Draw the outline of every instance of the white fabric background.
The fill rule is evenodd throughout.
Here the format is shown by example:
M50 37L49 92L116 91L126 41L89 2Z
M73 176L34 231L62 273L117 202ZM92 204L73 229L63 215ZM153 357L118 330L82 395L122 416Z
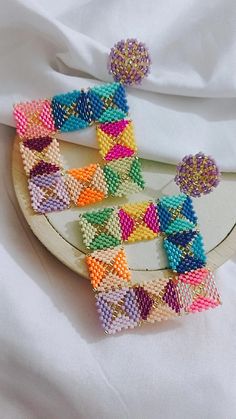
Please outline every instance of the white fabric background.
M236 287L236 258L232 259L217 272L217 282L224 304L216 310L110 337L104 336L100 329L90 285L69 270L47 252L30 231L21 214L13 191L10 171L13 129L1 126L0 131L0 296L0 416L4 419L222 419L236 419L235 391L236 387L236 322L235 309ZM111 44L123 37L137 37L149 45L153 60L152 74L139 91L130 88L129 100L142 155L174 163L186 153L201 150L209 152L217 158L224 170L235 171L236 167L234 134L235 130L236 81L235 32L236 4L234 0L150 0L145 2L130 0L64 1L53 0L23 1L9 0L1 3L0 26L0 122L13 126L11 111L12 103L91 85L97 81L109 81L106 69L106 56Z
M235 0L81 0L2 0L0 19L0 93L0 122L14 125L11 114L13 103L49 96L58 93L89 86L98 82L107 82L112 80L107 71L107 55L112 45L121 38L136 37L146 43L150 50L153 62L151 74L140 89L129 89L128 93L131 115L135 122L136 133L141 156L166 162L178 162L185 154L203 151L211 154L218 160L222 170L236 171L236 143L235 139L236 123L236 39L235 35L236 19L236 4ZM85 137L87 145L92 145L93 141ZM83 132L79 137L78 141L83 143Z

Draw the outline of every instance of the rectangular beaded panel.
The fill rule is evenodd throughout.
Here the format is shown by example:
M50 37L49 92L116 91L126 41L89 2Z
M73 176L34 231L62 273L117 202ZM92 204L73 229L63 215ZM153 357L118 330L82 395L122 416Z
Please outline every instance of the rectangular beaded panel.
M28 184L32 207L35 212L42 214L54 211L60 211L66 209L70 206L70 200L65 183L65 179L62 173L62 164L59 144L57 140L48 136L43 137L33 138L20 142L20 150L26 175L29 177Z
M183 266L192 261L191 269L196 269L197 267L204 266L206 259L201 240L201 236L195 229L197 218L194 211L191 198L181 194L182 195L168 196L168 211L164 212L163 207L163 200L166 204L167 199L161 198L157 205L155 202L149 201L139 202L127 204L116 208L110 208L85 213L80 219L85 245L90 249L94 249L94 241L99 240L99 249L115 246L123 242L134 242L144 240L150 240L155 238L161 234L166 236L165 245L171 269L176 270L176 265L172 259L174 255L170 249L175 249L175 263L179 254L179 266L181 258ZM95 233L93 220L103 219L103 215L105 211L110 212L115 219L115 228L113 220L109 228L109 235L111 234L114 227L115 235L119 239L119 243L108 240L102 225ZM166 234L166 231L173 231L177 230L177 232L170 234ZM87 220L91 220L90 222L93 227L89 226ZM185 207L187 207L188 212L186 221L186 211ZM174 214L177 215L173 222ZM104 244L101 242L104 238ZM195 221L188 221L190 219ZM164 231L161 229L161 225Z
M169 264L169 266L172 270L180 273L184 273L205 266L206 262L206 256L203 245L203 239L201 234L197 231L193 230L188 231L180 232L168 235L164 240L164 248L165 248Z
M131 276L127 261L125 252L123 248L119 247L110 248L103 250L99 250L95 251L91 254L86 257L91 283L95 291L105 291L115 289L118 287L126 286L130 282Z
M137 152L137 148L134 135L134 130L132 121L124 119L119 121L109 123L99 124L97 126L97 138L99 147L99 151L102 157L105 161L109 161L118 159L126 157L131 157Z
M91 164L88 166L83 168L77 169L71 169L66 172L65 180L71 200L76 206L80 207L91 204L101 201L107 197L107 189L106 182L103 171L99 164Z
M20 142L20 151L22 156L24 168L27 176L32 177L44 175L48 175L59 172L65 176L65 184L69 193L71 205L75 205L79 207L96 203L101 201L111 195L111 181L112 179L111 170L108 174L105 169L98 164L91 164L87 167L76 169L77 168L64 171L62 167L62 161L58 141L54 138L48 136L29 139ZM119 195L130 193L140 189L138 185L131 179L135 179L134 169L139 164L137 156L135 159L128 163L131 178L126 182L126 187L129 183L129 190L123 187L123 191L119 187ZM127 163L126 159L122 159L124 163L125 170L127 170ZM121 162L117 161L121 167Z
M106 208L101 210L95 211L87 212L81 215L79 220L83 236L84 243L87 248L91 250L95 250L104 249L117 246L117 245L121 244L121 231L119 221L118 210L114 208Z
M96 122L103 123L117 121L126 117L128 113L128 108L125 90L121 84L117 83L112 83L94 87L90 89L86 92L82 90L70 92L65 94L57 95L52 98L17 104L14 107L14 115L16 122L16 127L18 135L22 138L32 138L45 136L57 132L67 132L82 129Z
M104 249L108 247L113 247L124 242L134 242L144 240L150 240L156 238L159 233L159 220L155 203L147 201L132 204L128 204L115 208L108 208L84 213L80 218L79 222L80 222L84 243L87 248L91 250L100 249Z
M151 323L181 316L191 313L199 312L207 309L217 307L220 303L220 298L214 280L212 272L207 269L203 268L172 278L168 278L158 279L140 284L136 284L120 287L116 287L107 291L101 291L96 294L96 303L99 315L105 332L109 334L114 334L124 329L133 328L144 323Z
M29 139L24 141L20 142L20 150L26 175L31 177L40 174L46 174L46 173L59 171L62 167L61 155L58 141L55 139L47 136L45 137Z
M41 214L48 213L54 211L58 211L63 210L69 207L70 203L70 199L65 185L64 176L62 176L60 172L40 175L29 178L28 183L28 187L30 192L31 200L31 204L34 211Z
M126 157L119 159L110 161L104 165L103 169L107 184L108 190L109 195L116 197L120 197L134 193L143 190L145 185L144 180L142 175L141 164L140 160L136 157Z

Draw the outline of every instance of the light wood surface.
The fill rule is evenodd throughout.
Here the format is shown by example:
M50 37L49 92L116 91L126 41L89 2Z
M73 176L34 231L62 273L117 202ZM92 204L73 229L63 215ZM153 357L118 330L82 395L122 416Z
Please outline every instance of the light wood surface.
M78 219L80 213L89 210L106 206L119 205L123 203L149 199L155 199L163 194L175 194L180 192L173 181L175 170L174 166L143 160L143 169L147 187L142 193L133 195L126 199L108 199L99 204L82 209L74 208L65 211L43 215L37 215L31 209L26 177L24 171L18 145L18 140L16 136L14 143L12 159L12 170L14 187L19 204L30 227L34 233L50 252L71 269L84 277L88 276L84 258L86 250L83 244ZM193 201L199 219L200 229L203 235L208 258L208 264L212 269L216 269L232 256L236 249L236 229L235 225L236 213L236 174L224 174L220 185L214 192L207 196ZM132 275L136 282L170 275L170 271L166 267L167 263L165 254L162 247L162 239L145 242L141 242L125 246L127 253L129 265L132 271ZM66 142L60 141L61 150L63 155L65 168L82 167L90 163L100 161L96 150Z

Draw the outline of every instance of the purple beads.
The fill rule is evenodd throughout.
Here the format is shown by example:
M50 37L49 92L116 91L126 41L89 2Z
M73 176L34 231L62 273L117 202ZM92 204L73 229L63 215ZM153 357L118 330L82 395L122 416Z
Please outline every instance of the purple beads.
M60 172L56 172L58 173L46 174L40 176L36 176L28 180L28 186L31 198L31 204L34 211L42 214L55 211L62 210L68 208L70 203L70 199L67 190L65 186L64 179Z
M177 173L175 177L175 182L179 187L181 192L182 192L193 197L200 197L201 195L210 193L219 183L220 179L220 172L215 161L211 156L207 156L200 152L195 155L189 155L184 157L177 167Z
M149 53L147 47L142 43L135 39L129 39L125 40L122 40L114 45L110 52L108 63L108 67L109 73L113 75L114 80L123 84L129 86L140 84L143 78L148 75L150 69L151 61Z

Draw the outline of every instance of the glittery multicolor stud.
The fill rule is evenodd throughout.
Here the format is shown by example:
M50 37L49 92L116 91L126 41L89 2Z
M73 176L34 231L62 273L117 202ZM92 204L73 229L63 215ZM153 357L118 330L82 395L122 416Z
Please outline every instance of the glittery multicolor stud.
M215 161L212 157L206 155L200 152L199 154L185 156L182 161L178 164L177 169L177 173L175 177L175 182L179 187L181 192L182 192L193 197L200 197L201 195L210 193L219 183L220 179L220 172Z
M144 43L140 42L136 39L128 39L126 40L122 40L115 44L111 49L108 61L108 67L109 73L113 75L114 80L123 84L129 86L140 84L143 78L148 75L150 69L151 61L148 49L147 48Z

